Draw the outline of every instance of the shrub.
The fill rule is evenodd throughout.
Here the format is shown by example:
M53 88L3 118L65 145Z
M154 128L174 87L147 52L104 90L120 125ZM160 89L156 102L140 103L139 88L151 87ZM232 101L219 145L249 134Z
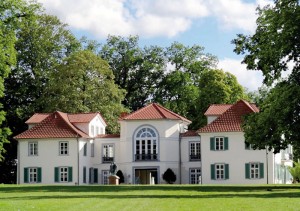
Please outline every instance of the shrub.
M173 184L176 180L176 176L174 172L169 168L164 172L163 177L163 179L169 184Z
M122 171L120 170L118 170L116 174L120 179L119 180L119 184L124 183L124 176Z

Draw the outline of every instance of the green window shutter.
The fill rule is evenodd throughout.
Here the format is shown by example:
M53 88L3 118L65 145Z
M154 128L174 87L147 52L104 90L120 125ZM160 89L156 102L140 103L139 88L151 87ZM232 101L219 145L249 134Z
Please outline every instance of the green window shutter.
M259 166L260 164L259 168L260 174L260 178L264 178L264 163L260 163Z
M215 165L213 164L211 164L211 179L214 180L215 180Z
M29 182L29 178L28 174L29 170L28 168L24 168L24 183L28 183Z
M55 167L54 171L55 175L54 174L55 182L59 182L59 167Z
M68 167L68 182L72 182L72 167Z
M37 182L40 183L41 183L42 179L42 170L39 166L39 168L37 168Z
M215 139L216 138L212 137L210 139L210 150L215 150Z
M224 146L224 150L228 150L228 137L225 137L224 139L225 145Z
M83 167L83 183L86 183L86 167Z
M229 179L229 164L225 164L225 179Z
M246 179L250 179L250 164L249 163L245 163L245 177Z
M96 168L94 168L94 183L98 183L98 169Z
M89 183L92 183L92 168L89 168Z

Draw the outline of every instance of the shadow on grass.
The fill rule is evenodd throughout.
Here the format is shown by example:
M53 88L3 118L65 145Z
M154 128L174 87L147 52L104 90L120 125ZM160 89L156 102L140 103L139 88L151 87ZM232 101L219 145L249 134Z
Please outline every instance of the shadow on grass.
M34 200L53 199L57 200L62 199L60 200L67 199L124 199L180 199L191 199L224 198L280 198L300 198L300 192L279 192L273 193L269 191L267 192L255 193L236 193L230 194L226 193L214 194L206 193L208 194L193 194L189 195L177 194L170 195L166 194L150 194L140 195L142 194L124 195L111 194L105 195L97 194L92 195L88 194L66 195L56 195L58 196L53 195L33 196L20 196L4 197L0 197L0 200Z
M102 185L80 186L56 186L48 185L50 186L38 185L7 185L1 186L0 184L0 192L44 192L116 192L139 191L153 191L151 190L160 191L185 191L208 192L253 192L271 190L286 190L284 191L299 189L300 192L300 185L243 185L239 186L223 185L217 186L219 185L150 185L122 185L116 186Z

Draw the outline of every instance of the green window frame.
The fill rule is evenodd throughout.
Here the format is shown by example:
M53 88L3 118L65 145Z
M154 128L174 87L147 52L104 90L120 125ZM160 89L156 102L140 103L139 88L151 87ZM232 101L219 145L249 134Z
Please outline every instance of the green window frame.
M216 164L211 164L211 180L224 180L229 179L229 164L221 163L214 163Z
M59 183L72 182L73 177L72 176L73 174L72 167L68 166L69 167L63 166L65 167L55 167L54 170L54 178L55 182Z
M86 183L86 167L84 165L83 170L83 183Z
M264 163L256 162L248 162L250 163L245 163L245 178L248 179L263 179L264 177Z
M213 151L221 151L228 150L229 148L229 141L228 137L217 136L215 137L211 137L210 140L210 150Z
M24 183L41 183L42 181L42 168L40 167L26 167L28 168L24 168Z

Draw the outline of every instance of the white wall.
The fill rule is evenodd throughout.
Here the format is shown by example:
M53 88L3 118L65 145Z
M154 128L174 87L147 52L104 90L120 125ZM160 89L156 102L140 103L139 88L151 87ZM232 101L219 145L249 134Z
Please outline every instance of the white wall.
M245 150L244 137L242 132L226 132L222 133L201 133L201 142L202 164L202 180L203 184L267 184L267 174L268 176L268 183L273 183L273 165L274 157L272 152L269 152L267 157L266 154L266 150ZM250 162L259 162L264 163L264 179L245 179L245 164ZM211 180L211 171L210 166L215 163L224 163L229 164L229 180ZM229 138L229 146L228 150L222 151L210 151L210 137L216 136L224 136ZM268 173L266 172L268 167ZM267 163L267 159L268 161L268 166Z
M78 171L77 162L78 155L77 150L77 140L73 138L67 139L60 138L62 139L43 139L35 140L37 139L27 140L24 139L19 141L19 163L18 161L19 169L19 179L20 184L24 184L24 168L29 167L42 167L42 184L55 184L74 185L78 181L77 174ZM70 183L55 183L54 178L54 167L63 167L65 166L72 166L72 171L73 181ZM59 141L69 141L69 155L59 155ZM30 142L35 142L38 141L38 156L28 156L28 150L29 149L28 144Z
M184 184L189 184L190 182L190 169L193 168L201 168L201 161L190 161L189 157L190 153L189 153L190 151L189 146L190 142L200 142L200 136L195 136L191 137L182 137L181 142L181 183ZM202 156L201 157L202 159Z

